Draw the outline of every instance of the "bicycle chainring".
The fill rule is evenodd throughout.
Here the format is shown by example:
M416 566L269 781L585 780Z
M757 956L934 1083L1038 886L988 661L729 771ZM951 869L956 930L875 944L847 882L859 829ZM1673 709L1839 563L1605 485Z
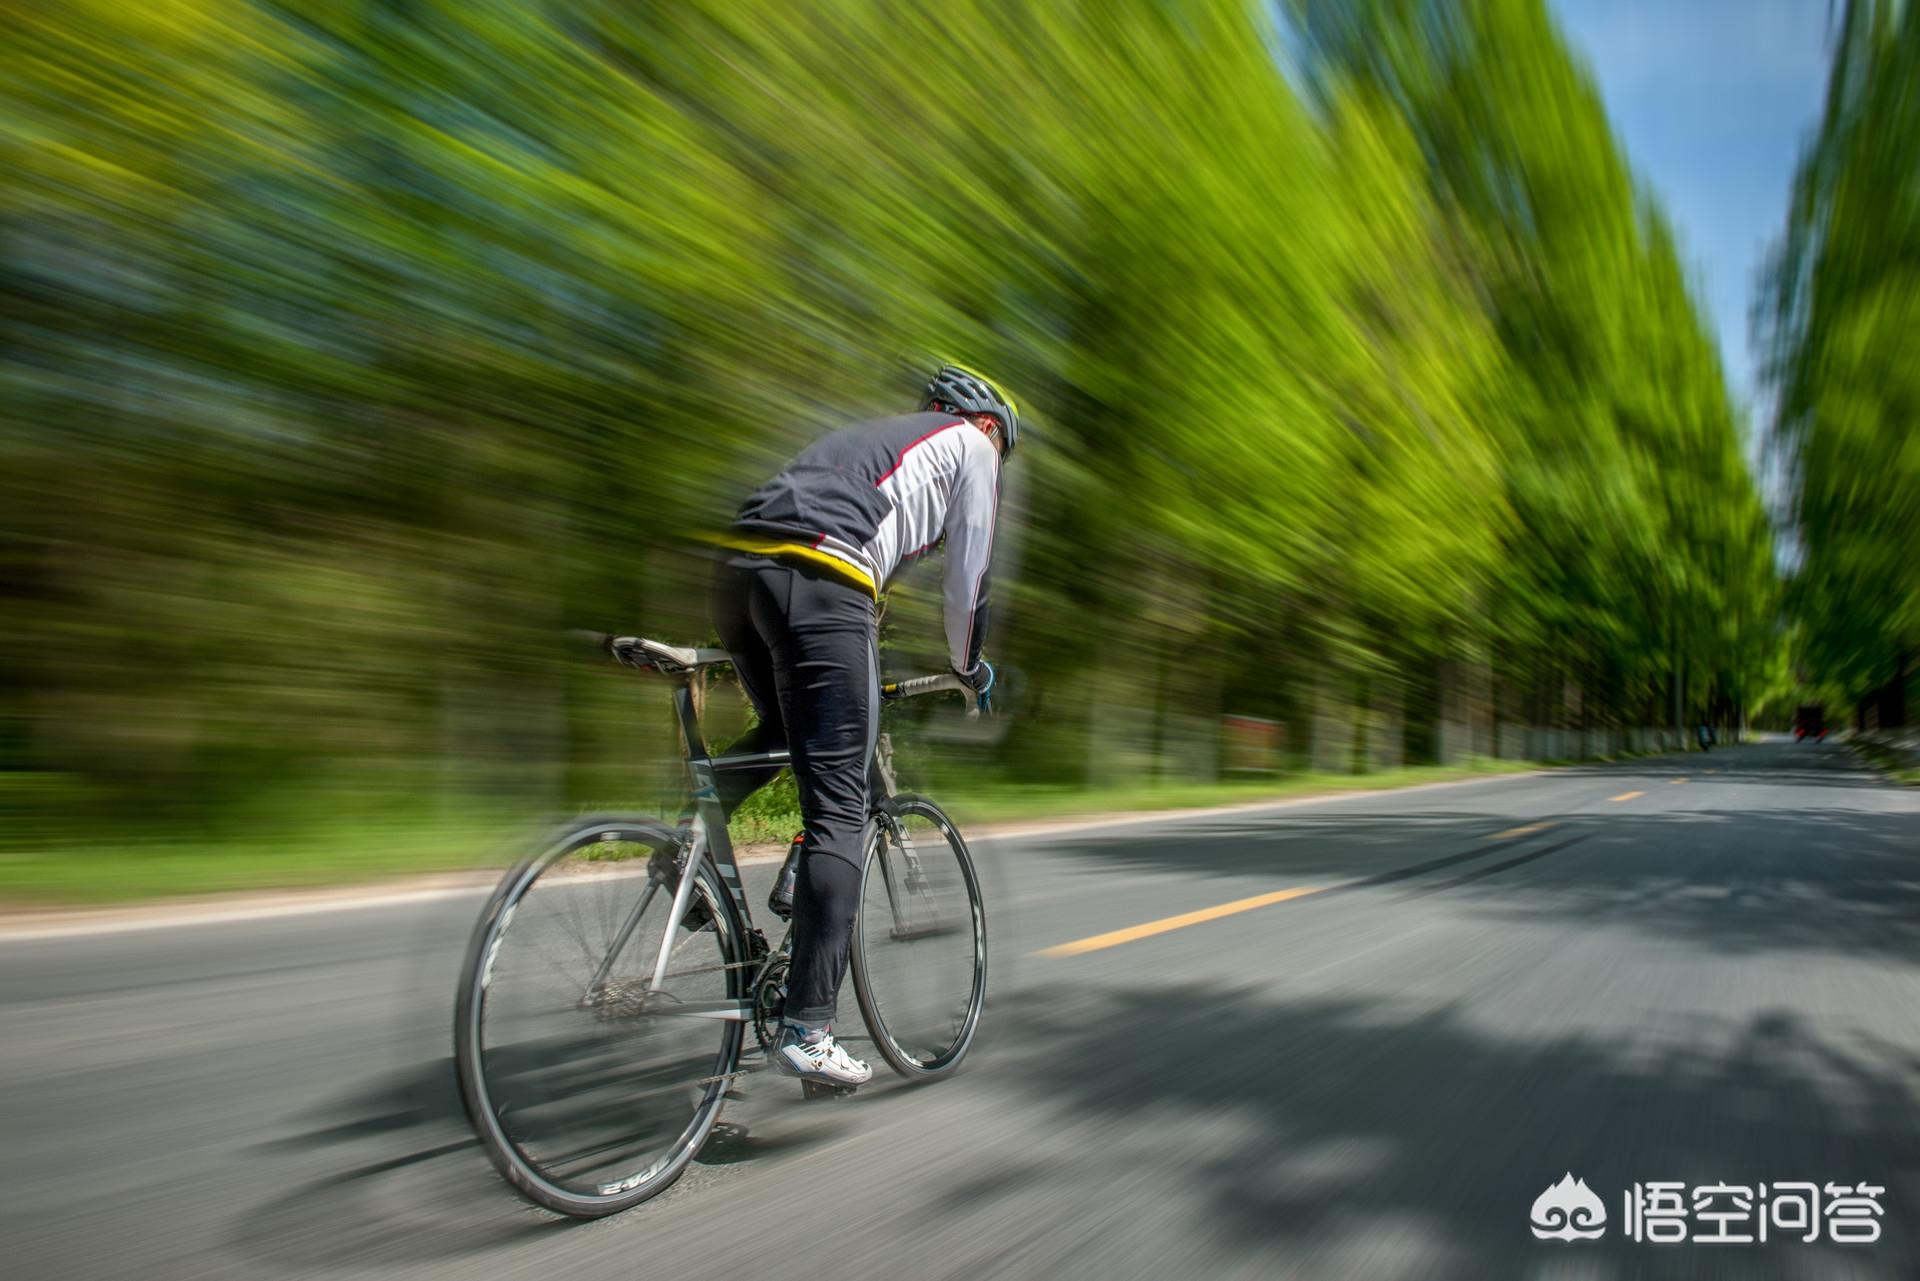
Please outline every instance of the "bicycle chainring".
M753 1012L754 1030L763 1053L771 1054L785 1000L789 961L788 955L783 952L769 958L757 975L753 989Z

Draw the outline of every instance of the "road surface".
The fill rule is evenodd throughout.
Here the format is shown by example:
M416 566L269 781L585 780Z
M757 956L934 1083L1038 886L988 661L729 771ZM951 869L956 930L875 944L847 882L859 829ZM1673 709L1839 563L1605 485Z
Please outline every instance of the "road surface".
M9 1278L237 1278L1176 1277L1914 1277L1920 1270L1920 798L1863 772L1841 748L1781 742L1642 762L996 842L988 861L997 966L989 1035L962 1077L918 1091L886 1081L843 1103L804 1104L792 1082L749 1078L701 1160L677 1188L632 1213L588 1225L552 1221L510 1198L460 1120L449 1058L450 993L477 896L107 935L0 942L0 1263ZM1633 1242L1625 1194L1650 1182L1880 1186L1879 1242L1844 1246L1776 1229L1767 1245ZM1609 1225L1598 1241L1537 1241L1529 1225L1535 1198L1570 1172L1602 1199Z

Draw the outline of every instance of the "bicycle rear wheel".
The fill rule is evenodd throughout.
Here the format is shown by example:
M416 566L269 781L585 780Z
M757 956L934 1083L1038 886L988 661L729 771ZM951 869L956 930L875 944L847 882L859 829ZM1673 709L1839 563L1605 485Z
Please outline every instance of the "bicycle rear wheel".
M897 796L876 813L876 829L862 876L861 904L854 928L852 967L858 1004L880 1056L897 1072L912 1079L936 1077L956 1069L973 1041L985 1002L987 946L984 906L971 856L954 823L924 796Z
M709 862L698 863L686 920L676 931L663 983L653 988L653 973L673 900L678 835L664 824L645 819L598 819L571 828L543 853L508 874L481 917L469 950L456 1008L455 1055L463 1100L477 1134L497 1169L522 1196L560 1214L592 1218L626 1209L670 1186L696 1154L717 1117L741 1051L750 960L744 932Z

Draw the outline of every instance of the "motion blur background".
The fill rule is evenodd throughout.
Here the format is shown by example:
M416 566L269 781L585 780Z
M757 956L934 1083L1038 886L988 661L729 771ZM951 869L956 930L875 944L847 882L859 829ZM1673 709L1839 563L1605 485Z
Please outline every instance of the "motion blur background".
M1654 747L1696 724L1781 726L1805 702L1863 727L1902 724L1920 613L1920 379L1909 347L1920 327L1919 6L1851 0L1830 13L1831 84L1755 307L1768 358L1757 409L1731 392L1669 219L1630 165L1590 77L1539 0L927 4L454 0L65 0L11 8L0 56L0 380L0 899L87 898L471 864L480 835L519 815L653 803L672 781L671 721L660 692L568 659L555 637L570 626L705 639L700 534L809 437L853 418L905 409L937 356L986 369L1018 395L1037 432L1010 467L993 654L1024 672L1021 712L990 751L924 753L981 803L1310 769L1343 775L1493 757L1569 757ZM937 584L923 578L889 596L886 623L902 670L938 664ZM753 815L769 834L790 818L791 792L771 793ZM738 698L716 691L715 719L738 728Z

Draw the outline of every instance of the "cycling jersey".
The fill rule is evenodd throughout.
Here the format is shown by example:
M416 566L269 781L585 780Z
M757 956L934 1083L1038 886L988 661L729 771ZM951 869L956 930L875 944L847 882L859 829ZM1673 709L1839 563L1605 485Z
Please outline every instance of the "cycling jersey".
M986 625L990 563L998 496L999 450L980 430L952 414L926 412L861 423L818 441L745 501L725 542L736 549L812 565L877 596L897 569L945 542L944 601L950 660L955 670L970 676L977 667Z

